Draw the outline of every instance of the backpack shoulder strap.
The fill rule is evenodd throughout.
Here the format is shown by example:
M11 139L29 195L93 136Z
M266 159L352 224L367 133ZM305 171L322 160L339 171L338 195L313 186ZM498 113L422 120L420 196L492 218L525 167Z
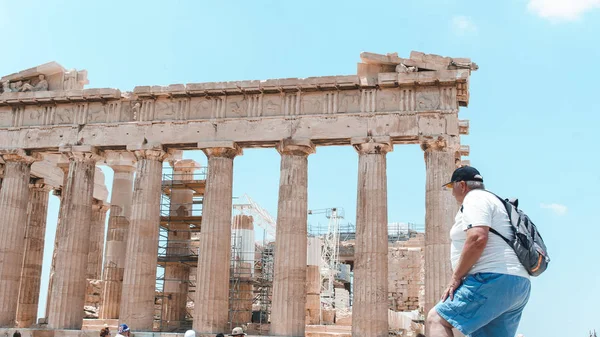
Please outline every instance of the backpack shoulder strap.
M494 229L490 227L489 231L497 235L504 240L507 244L512 245L509 239L508 239Z
M515 229L511 219L512 207L507 201L494 193L488 190L484 190L487 192L497 197L504 206L506 210L513 232L516 236L516 229ZM507 244L512 245L509 239L508 239L501 234L493 228L490 227L489 231L497 235L503 239Z

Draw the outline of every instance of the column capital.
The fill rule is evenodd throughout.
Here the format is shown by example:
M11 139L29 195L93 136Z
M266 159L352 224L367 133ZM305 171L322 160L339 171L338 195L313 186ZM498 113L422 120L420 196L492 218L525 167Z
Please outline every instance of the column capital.
M437 138L431 137L422 137L420 140L421 145L421 149L426 152L438 151L451 152L455 152L459 151L460 147L458 140L454 137L447 138L442 136L438 136Z
M55 190L53 186L47 184L43 178L36 178L32 177L30 180L30 184L29 185L30 189L34 189L46 192L50 192L51 190Z
M29 153L22 149L0 149L0 158L5 162L24 162L28 164L32 164L33 162L42 160L43 159L40 153Z
M154 160L162 162L168 155L167 151L165 151L164 147L160 144L145 144L143 145L128 145L126 150L132 151L138 161L142 159Z
M108 150L104 152L105 164L111 168L115 171L122 171L126 172L131 171L135 171L136 165L136 158L134 153L129 151L118 151Z
M310 139L284 139L278 143L277 147L277 151L282 155L288 155L307 156L316 152L315 146Z
M192 159L180 159L172 162L171 163L172 168L173 166L173 171L176 172L188 173L193 174L196 170L201 168L200 164L194 160Z
M353 137L351 140L351 144L356 150L360 154L385 154L389 152L393 151L393 145L391 141L391 137L387 136L369 136L367 137Z
M96 147L88 145L75 145L71 146L61 146L58 150L70 160L81 162L88 161L92 161L96 162L102 159L102 157Z
M213 142L204 142L198 143L198 147L209 157L223 157L232 159L235 157L243 154L242 148L237 145L237 143L230 141L215 141Z
M135 163L134 165L107 165L115 172L135 172L136 168L136 167Z
M57 167L62 170L65 175L68 174L69 168L69 162L60 162L56 164Z
M95 212L100 212L105 213L109 210L110 206L110 204L98 199L93 199L92 206L92 210Z

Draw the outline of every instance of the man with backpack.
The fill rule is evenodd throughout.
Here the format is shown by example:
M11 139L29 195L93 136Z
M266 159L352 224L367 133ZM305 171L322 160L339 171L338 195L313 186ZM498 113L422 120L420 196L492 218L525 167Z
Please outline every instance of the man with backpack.
M453 273L452 277L440 301L427 315L428 337L438 337L453 336L452 327L469 336L486 337L514 337L519 324L522 312L529 299L531 265L524 266L521 261L542 257L541 250L528 243L533 241L530 234L528 242L527 235L516 236L519 227L525 228L525 223L516 228L509 215L519 220L527 217L516 208L517 203L510 204L485 189L483 178L477 169L469 166L464 166L455 170L449 183L443 186L452 190L452 194L461 206L455 217L455 222L450 231L451 247L450 256ZM523 236L528 249L521 247L522 242L514 239ZM535 230L532 236L536 239L535 226L526 218L527 225ZM541 246L545 255L545 248L542 241ZM540 263L532 268L540 269Z

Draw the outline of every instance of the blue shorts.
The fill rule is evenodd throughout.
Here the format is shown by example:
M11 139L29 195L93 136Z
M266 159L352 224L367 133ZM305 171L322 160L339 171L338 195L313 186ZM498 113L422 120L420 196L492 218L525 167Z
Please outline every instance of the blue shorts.
M439 302L435 308L438 314L462 333L471 337L514 337L517 331L522 312L529 299L530 291L530 282L527 278L511 275L492 273L478 273L467 276L462 284L455 292L453 301L447 298L445 302Z

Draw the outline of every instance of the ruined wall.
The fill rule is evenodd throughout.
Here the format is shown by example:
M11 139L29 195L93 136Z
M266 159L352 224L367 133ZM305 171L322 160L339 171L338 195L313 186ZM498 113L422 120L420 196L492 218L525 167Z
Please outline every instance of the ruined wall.
M419 234L407 241L399 241L389 246L388 263L389 300L390 304L390 309L394 311L408 311L422 309L424 304L424 257L423 253L424 245L424 234Z
M85 313L84 318L98 318L99 309L101 302L101 297L103 286L103 281L94 279L87 279L88 284L87 285L86 297L84 307L84 311Z

